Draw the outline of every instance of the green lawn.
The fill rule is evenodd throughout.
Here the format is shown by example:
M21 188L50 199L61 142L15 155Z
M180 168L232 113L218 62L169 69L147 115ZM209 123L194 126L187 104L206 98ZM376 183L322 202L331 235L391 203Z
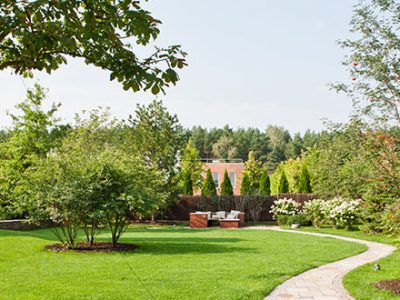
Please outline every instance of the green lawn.
M379 300L394 299L400 299L400 296L395 295L390 292L377 289L374 286L375 283L383 280L400 279L400 252L398 250L391 255L378 261L382 269L379 271L373 271L373 267L374 263L364 265L352 271L344 277L344 285L355 299L375 299ZM339 230L331 228L322 228L318 230L311 227L303 227L302 231L308 231L326 233L339 235L390 244L399 247L398 239L384 235L367 235L359 231L353 231Z
M292 276L313 267L356 254L367 249L362 245L330 239L277 232L256 230L222 230L218 229L196 230L169 227L157 228L133 227L128 229L121 242L135 243L141 248L129 253L57 253L44 250L44 246L55 242L49 230L41 230L26 232L0 231L0 299L205 299L261 299L277 285ZM103 233L100 238L108 238L108 233Z

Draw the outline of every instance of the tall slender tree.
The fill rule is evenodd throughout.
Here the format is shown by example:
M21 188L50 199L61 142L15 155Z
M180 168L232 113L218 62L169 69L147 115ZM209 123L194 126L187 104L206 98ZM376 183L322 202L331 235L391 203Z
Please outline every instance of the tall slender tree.
M202 185L201 194L204 196L213 196L217 195L216 187L210 169L208 169L206 174L206 178L204 180Z
M282 172L280 178L279 185L278 189L279 193L288 193L289 191L289 184L285 173L282 169Z
M230 178L229 177L227 170L225 170L223 180L221 184L221 195L224 196L228 196L233 195L233 189Z
M271 193L270 183L270 179L267 172L266 168L263 168L260 179L259 194L263 196L269 196Z
M241 195L250 195L252 194L252 190L251 189L249 176L247 172L244 172L242 178L240 190Z
M310 177L307 166L305 165L303 165L302 169L298 186L298 191L301 193L311 193L312 191L310 179Z

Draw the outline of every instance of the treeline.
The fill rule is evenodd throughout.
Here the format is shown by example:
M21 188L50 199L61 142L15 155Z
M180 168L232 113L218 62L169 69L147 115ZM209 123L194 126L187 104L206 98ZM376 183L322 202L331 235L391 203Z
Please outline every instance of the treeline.
M234 129L227 125L222 128L214 128L208 129L200 126L196 126L186 131L185 133L187 140L191 139L193 144L198 151L200 158L239 158L246 161L250 151L253 151L257 160L267 167L269 172L273 172L278 164L289 159L294 159L300 156L304 152L316 145L323 138L328 138L331 134L326 131L316 132L308 130L302 135L298 133L291 135L288 130L282 127L270 125L264 130L260 130L256 128L242 128Z

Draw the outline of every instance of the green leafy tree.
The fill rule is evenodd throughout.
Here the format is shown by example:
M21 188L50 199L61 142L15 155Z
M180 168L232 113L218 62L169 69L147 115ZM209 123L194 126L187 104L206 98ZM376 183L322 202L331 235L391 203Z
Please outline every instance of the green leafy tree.
M204 196L213 196L217 195L215 183L212 176L211 171L208 169L206 173L206 176L204 180L202 185L201 194Z
M282 171L279 182L279 193L288 193L289 191L289 184L286 175L284 171Z
M143 159L148 165L156 170L164 172L166 178L165 182L160 188L170 195L169 200L175 200L179 187L179 179L177 167L179 161L178 153L183 148L184 142L183 130L176 115L171 115L161 101L153 101L147 106L138 105L134 115L129 118L129 126L126 133L127 137L122 135L121 139L126 142L127 149L135 153L141 153Z
M178 81L177 68L183 68L186 64L184 58L186 54L176 45L165 49L157 48L155 52L148 57L140 59L133 49L135 45L145 46L157 38L160 32L158 26L162 23L141 7L139 1L108 0L95 3L91 1L0 1L0 71L10 67L18 74L32 75L31 70L44 70L49 73L57 69L67 62L66 56L83 58L85 63L111 71L110 80L116 79L123 84L124 89L141 90L151 90L153 94L157 94L170 84L174 84Z
M229 177L227 170L225 170L223 180L221 184L221 195L224 196L228 196L233 195L233 189L230 178Z
M307 165L303 165L301 173L298 187L298 191L301 193L311 193L312 191L310 179L310 175L306 166Z
M200 159L198 151L194 145L193 141L190 139L185 148L183 149L181 157L181 173L183 177L181 181L186 182L185 176L190 175L192 184L193 185L192 190L196 191L201 188L201 183L202 179L201 175L203 166L203 164Z
M259 190L259 194L263 196L269 196L271 195L270 180L266 168L263 168L260 179Z
M250 180L249 176L247 172L244 172L243 175L241 183L240 191L241 195L245 196L246 195L251 195L252 193Z
M191 174L187 172L183 172L182 185L182 194L185 195L193 195L193 183Z
M114 120L109 120L109 114L97 111L92 111L88 120L78 119L78 125L64 141L61 147L50 155L39 164L33 180L35 195L31 215L34 220L39 221L51 220L55 226L51 228L58 239L70 247L75 247L78 230L83 227L88 242L93 243L100 224L104 224L110 229L114 246L124 232L128 224L129 217L133 214L148 214L157 208L165 199L165 194L158 189L164 178L164 174L152 168L145 163L139 154L125 151L115 134L116 129L121 125Z
M58 119L54 117L58 109L59 105L53 104L50 109L46 111L43 107L43 103L45 99L45 92L43 88L36 84L33 89L28 90L26 98L23 102L19 103L16 107L21 113L20 115L11 115L13 122L13 127L9 133L9 137L0 143L0 207L2 207L3 214L11 218L19 218L26 217L28 204L31 190L29 182L31 173L35 170L36 166L41 159L45 158L48 154L58 143L57 139L61 138L63 135L52 135L52 131L58 128Z
M248 155L248 159L245 163L245 173L247 173L249 179L250 185L250 189L252 194L257 194L259 189L260 178L261 172L261 165L259 161L257 160L255 156L254 151L250 151Z

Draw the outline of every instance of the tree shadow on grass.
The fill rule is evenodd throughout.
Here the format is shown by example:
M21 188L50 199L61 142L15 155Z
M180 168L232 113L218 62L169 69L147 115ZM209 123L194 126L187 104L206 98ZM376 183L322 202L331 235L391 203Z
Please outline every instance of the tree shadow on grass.
M226 237L199 237L194 234L197 232L209 230L166 229L133 229L129 228L126 233L132 233L132 236L126 235L121 237L120 243L131 243L136 245L140 248L132 252L126 252L126 254L141 255L149 254L152 255L160 255L206 253L237 253L250 252L254 253L256 249L244 247L239 247L234 244L243 241L243 239ZM0 230L0 237L38 238L44 240L50 241L57 243L56 239L48 229L41 229L37 230L23 231ZM134 235L140 232L144 232L149 234L170 233L189 233L193 236L186 236L174 237L164 236L160 237L156 236L150 236L146 237ZM106 236L99 236L97 241L110 241L110 237Z
M124 242L131 242L138 246L138 250L133 253L135 254L144 255L148 254L153 255L190 254L229 253L241 253L248 252L246 253L254 252L255 249L245 247L235 246L234 243L240 242L240 239L228 238L154 238L148 237L150 238L137 237L139 238L127 239L123 239Z

